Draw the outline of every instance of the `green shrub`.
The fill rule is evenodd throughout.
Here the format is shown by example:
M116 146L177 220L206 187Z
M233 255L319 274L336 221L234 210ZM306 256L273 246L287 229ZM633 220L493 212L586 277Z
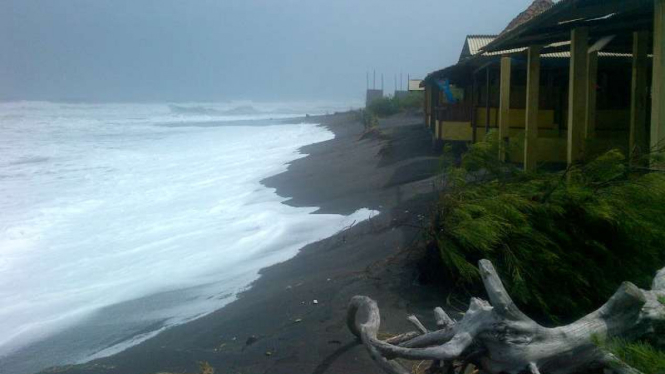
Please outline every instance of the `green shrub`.
M423 107L424 95L424 91L409 91L406 95L398 98L393 98L393 100L397 102L397 106L402 110L418 110Z
M363 123L364 126L366 130L373 128L377 126L378 126L378 117L372 112L368 110L365 110L361 109L358 113L359 118L358 118L361 123Z
M396 100L391 97L381 97L383 98L376 99L371 102L367 108L367 110L375 114L380 117L385 117L393 115L399 113L401 110Z
M438 202L429 234L440 253L443 266L449 278L461 284L478 284L479 276L476 265L479 259L486 258L494 263L512 296L525 310L555 319L579 317L606 302L622 281L629 280L642 287L649 287L656 270L665 265L665 173L634 174L628 167L622 154L615 149L584 165L579 165L558 173L525 173L498 160L498 143L490 137L487 141L471 145L458 167L448 166L446 176L447 189Z
M608 342L598 342L599 346L605 350L611 353L624 363L644 374L661 374L665 373L665 352L657 349L647 342L630 342L620 339L613 339Z
M386 117L408 110L416 110L422 108L424 96L422 92L414 91L415 92L410 92L406 95L401 97L384 97L373 100L366 109L380 117Z

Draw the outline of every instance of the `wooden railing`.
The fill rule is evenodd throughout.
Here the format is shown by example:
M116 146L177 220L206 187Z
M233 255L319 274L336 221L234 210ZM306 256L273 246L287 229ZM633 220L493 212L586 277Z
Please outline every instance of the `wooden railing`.
M440 105L435 108L436 114L436 119L440 121L455 122L471 122L472 120L473 106L471 105L458 103L454 104L446 104Z

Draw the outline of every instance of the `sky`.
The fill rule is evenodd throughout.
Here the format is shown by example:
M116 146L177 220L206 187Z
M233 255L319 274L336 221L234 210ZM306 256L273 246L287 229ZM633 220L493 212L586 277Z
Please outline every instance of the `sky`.
M420 79L429 72L456 63L466 34L497 34L520 12L530 4L531 0L174 0L0 0L0 100L34 100L112 102L160 102L252 100L257 101L338 100L361 99L364 95L367 72L377 71L377 86L383 72L386 91L393 92L395 74Z

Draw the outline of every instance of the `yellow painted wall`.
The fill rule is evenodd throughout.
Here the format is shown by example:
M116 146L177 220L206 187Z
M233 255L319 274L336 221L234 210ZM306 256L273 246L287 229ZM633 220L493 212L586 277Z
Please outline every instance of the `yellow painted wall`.
M473 130L470 122L454 122L442 121L440 124L441 129L442 139L448 141L471 141L473 134Z
M587 152L588 157L593 157L614 148L618 148L626 154L628 146L628 128L627 124L628 112L624 110L602 110L597 113L598 118L596 136L586 142ZM536 150L537 163L550 162L563 163L567 162L567 130L559 131L554 121L554 110L540 110L539 115L539 123L538 144ZM511 119L511 127L509 131L509 141L512 145L509 152L509 160L513 162L522 162L524 157L523 143L524 139L524 127L525 111L521 109L511 109L510 113ZM470 122L446 122L439 122L438 129L438 138L447 141L471 141L473 136L473 129ZM481 108L478 111L478 126L476 130L477 139L483 139L485 135L484 120L485 110ZM493 123L496 110L491 110L491 125ZM489 130L497 130L494 126Z

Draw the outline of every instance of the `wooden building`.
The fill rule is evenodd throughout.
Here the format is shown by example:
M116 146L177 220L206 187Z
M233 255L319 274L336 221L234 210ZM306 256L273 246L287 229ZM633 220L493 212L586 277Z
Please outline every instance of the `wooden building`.
M426 89L425 120L436 138L445 141L476 141L492 130L497 131L502 143L507 145L500 155L514 162L523 163L527 170L543 163L571 163L612 148L618 148L633 155L642 154L661 144L665 135L665 95L663 91L663 25L665 0L562 0L555 4L544 0L538 0L498 36L480 35L467 37L459 62L455 65L429 74L423 83Z

